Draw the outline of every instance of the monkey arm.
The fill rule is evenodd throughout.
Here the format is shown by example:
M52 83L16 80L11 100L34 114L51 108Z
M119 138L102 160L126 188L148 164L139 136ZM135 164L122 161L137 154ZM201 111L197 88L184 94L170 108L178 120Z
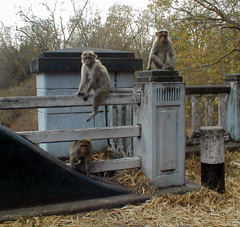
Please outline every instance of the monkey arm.
M176 62L176 58L174 52L175 51L170 51L166 53L166 65L169 66L173 66L174 67Z
M157 53L157 46L156 48L157 41L155 40L150 51L148 62L148 65L147 70L150 70L151 69L152 59L152 55Z
M83 93L84 93L85 88L84 90L85 86L86 88L88 77L89 77L88 72L88 68L84 65L83 64L81 71L81 83L80 81L78 92Z
M88 84L86 86L86 90L84 92L84 96L87 97L89 96L89 94L93 87L96 82L97 79L96 72L93 72L92 76L91 74L90 77Z
M150 70L151 69L151 65L152 61L151 54L149 57L148 63L147 70Z
M171 56L169 52L167 52L166 55L166 65L169 66L171 62Z

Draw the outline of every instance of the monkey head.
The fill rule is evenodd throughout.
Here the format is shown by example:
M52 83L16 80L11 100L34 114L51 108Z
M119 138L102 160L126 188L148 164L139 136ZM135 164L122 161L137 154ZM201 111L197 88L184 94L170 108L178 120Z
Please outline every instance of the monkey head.
M92 151L92 144L90 140L88 139L81 139L83 140L79 140L80 146L80 148L83 153L87 152Z
M82 63L86 65L87 67L91 67L95 61L97 57L97 56L93 51L87 50L88 51L84 51L81 56L82 59Z
M166 30L161 30L157 32L156 31L156 36L159 40L159 41L163 42L163 43L167 41L168 37L168 31Z

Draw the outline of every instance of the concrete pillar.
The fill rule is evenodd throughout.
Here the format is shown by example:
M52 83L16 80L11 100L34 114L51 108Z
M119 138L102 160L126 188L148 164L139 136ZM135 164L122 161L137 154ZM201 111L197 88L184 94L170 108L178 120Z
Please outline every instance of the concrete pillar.
M86 47L82 47L80 48L69 48L61 50L43 52L35 59L30 63L30 71L37 74L37 96L62 95L74 95L77 91L80 81L81 59L81 55L84 50L91 50L95 52L102 63L108 70L111 80L111 89L118 88L132 88L135 76L134 71L142 69L142 59L136 59L134 53L122 51L118 51L106 49L102 49ZM99 109L99 113L94 119L89 122L86 122L87 117L92 111L92 106L88 107L78 107L56 108L42 108L38 110L38 130L70 129L104 127L104 114L102 105ZM68 156L69 143L48 143L40 144L41 148L59 157ZM93 141L93 146L95 150L99 150L107 145L107 140ZM108 108L109 114L109 125L112 125L112 108Z
M227 102L229 95L227 94L219 94L218 97L218 125L223 127L223 128L226 133L226 124L227 108Z
M214 105L213 103L215 96L211 94L207 94L206 96L205 94L205 126L212 126L213 124L213 117Z
M191 136L194 137L196 136L197 137L199 136L200 120L201 119L200 116L200 101L201 97L198 93L197 95L191 95L191 101L192 111L191 116L192 116L191 120L191 124L192 128Z
M179 76L177 71L152 70L150 71L142 71L136 80L134 88L136 93L139 92L142 94L141 105L135 106L134 113L135 118L134 120L136 124L141 124L142 128L142 134L140 138L134 138L134 156L138 156L142 157L142 170L156 187L164 187L184 185L185 181L185 85L181 76Z
M237 141L239 141L240 139L240 74L232 74L226 76L225 81L230 87L230 94L227 103L226 132L230 134L231 138Z
M224 131L223 127L215 126L210 126L206 127L200 127L200 140L201 162L201 181L202 185L214 190L216 190L220 193L223 193L225 190L225 177L224 154Z

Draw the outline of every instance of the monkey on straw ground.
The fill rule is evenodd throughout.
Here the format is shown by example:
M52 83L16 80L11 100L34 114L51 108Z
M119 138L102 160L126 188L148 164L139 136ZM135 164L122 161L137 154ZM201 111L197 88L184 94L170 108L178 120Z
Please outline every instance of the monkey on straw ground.
M73 141L70 145L70 149L69 151L70 155L70 159L71 167L74 168L75 168L75 164L76 162L84 160L85 166L86 175L89 176L90 174L90 168L92 153L92 144L90 140L86 139L81 139L83 140Z
M87 122L94 118L98 112L99 105L108 97L110 85L110 78L107 70L105 66L103 66L101 62L97 59L96 60L97 56L93 51L88 50L83 52L81 56L82 60L81 77L81 83L80 81L78 92L75 94L78 96L83 96L83 100L86 101L88 98L90 91L93 90L95 94L94 93L93 102L93 112L88 116L87 121Z
M150 52L147 70L150 70L151 68L151 63L153 62L156 68L160 69L169 70L174 70L174 68L176 61L174 50L172 46L171 40L169 39L167 30L161 30L157 32L156 33L156 38L154 42Z

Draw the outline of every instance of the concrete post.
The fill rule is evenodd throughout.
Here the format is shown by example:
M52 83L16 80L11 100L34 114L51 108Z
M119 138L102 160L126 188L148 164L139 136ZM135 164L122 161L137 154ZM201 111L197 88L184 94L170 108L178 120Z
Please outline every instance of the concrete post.
M225 177L224 154L224 131L223 127L215 126L210 126L206 127L200 127L200 143L201 149L200 147L201 155L201 183L202 185L214 190L216 189L219 193L223 193L225 190Z
M211 94L209 94L205 96L205 126L212 126L213 124L213 115L214 107L213 103L215 96Z
M178 74L176 71L155 70L141 72L135 83L135 93L140 92L142 96L141 104L134 109L135 123L142 125L142 134L140 138L134 138L134 156L142 156L142 170L156 187L164 187L184 185L185 181L185 85L182 78Z
M196 136L197 137L199 136L200 120L200 101L201 97L198 93L197 95L191 95L192 114L191 116L192 116L191 120L192 130L191 135L192 137Z
M240 74L232 74L226 76L225 81L230 87L230 94L227 103L227 111L226 128L226 132L230 134L231 138L237 141L239 141L240 139Z
M227 108L227 102L229 95L223 94L219 94L218 97L218 125L223 127L226 133L226 124Z

